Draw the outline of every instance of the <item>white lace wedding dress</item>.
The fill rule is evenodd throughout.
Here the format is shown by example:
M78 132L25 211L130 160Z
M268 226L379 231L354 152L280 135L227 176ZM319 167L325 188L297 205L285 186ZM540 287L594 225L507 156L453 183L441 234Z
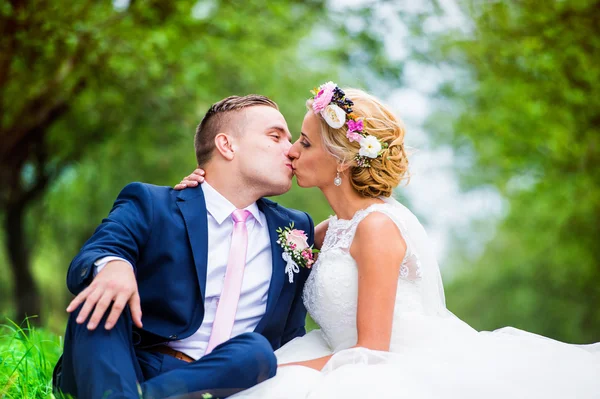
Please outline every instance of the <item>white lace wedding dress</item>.
M561 398L600 398L600 343L589 345L571 345L513 328L505 328L491 332L477 332L446 309L439 270L423 227L408 209L393 199L383 199L387 203L373 205L356 213L350 221L331 217L323 248L305 286L304 301L311 316L322 327L287 344L276 352L279 364L312 359L334 354L321 372L302 366L280 367L275 377L233 397L237 398L293 399L366 398L454 399L479 398ZM407 244L407 251L401 266L396 296L390 351L384 352L352 347L357 343L356 317L358 285L356 264L349 251L358 224L371 212L382 212L395 222Z

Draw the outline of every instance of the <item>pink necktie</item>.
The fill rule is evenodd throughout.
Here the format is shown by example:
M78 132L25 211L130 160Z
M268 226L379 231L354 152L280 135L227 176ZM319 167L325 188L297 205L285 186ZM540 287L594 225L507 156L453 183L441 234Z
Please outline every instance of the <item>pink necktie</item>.
M251 213L246 210L241 210L237 209L232 214L234 224L230 250L224 282L211 333L205 355L209 354L215 347L224 342L230 338L240 295L246 261L247 243L247 235L246 220Z

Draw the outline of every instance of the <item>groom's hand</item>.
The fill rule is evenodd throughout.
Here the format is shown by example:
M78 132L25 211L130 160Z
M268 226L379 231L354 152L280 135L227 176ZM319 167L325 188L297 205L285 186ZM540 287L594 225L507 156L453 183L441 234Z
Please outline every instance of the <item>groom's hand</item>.
M199 184L203 183L205 179L204 177L205 173L204 169L196 168L194 172L186 177L184 177L180 183L174 186L174 190L182 190L189 187L195 187Z
M84 304L76 320L78 324L84 323L93 309L93 313L87 325L88 330L94 330L112 303L112 308L104 327L109 330L115 325L126 305L129 305L134 323L138 328L142 328L140 299L134 272L130 264L116 259L107 263L94 279L91 284L72 300L67 309L71 313L83 303Z

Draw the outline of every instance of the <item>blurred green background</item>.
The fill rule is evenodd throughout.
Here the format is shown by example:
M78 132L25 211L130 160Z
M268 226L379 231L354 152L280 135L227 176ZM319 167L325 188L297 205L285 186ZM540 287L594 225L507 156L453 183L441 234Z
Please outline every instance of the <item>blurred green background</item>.
M407 66L432 72L419 78L434 81L428 96L427 116L419 126L433 148L450 148L457 159L451 168L465 193L484 187L491 188L503 202L502 215L474 220L469 226L445 230L446 251L442 261L448 308L479 330L511 325L565 341L583 343L600 341L600 28L600 1L423 1L354 1L350 2L300 1L74 1L70 3L0 0L0 241L0 315L19 321L27 314L40 316L32 321L62 335L66 320L65 308L71 298L64 280L71 259L109 210L119 190L131 180L172 186L195 167L192 134L209 105L231 94L261 93L277 101L295 138L298 134L310 89L327 80L368 90L387 101L390 92L410 86L415 77L406 73ZM319 191L295 188L279 199L284 205L308 211L317 222L332 213ZM427 226L434 222L433 212L420 207L418 213ZM402 186L396 195L409 206L418 202L418 194L406 198ZM481 229L491 230L495 233L480 241Z

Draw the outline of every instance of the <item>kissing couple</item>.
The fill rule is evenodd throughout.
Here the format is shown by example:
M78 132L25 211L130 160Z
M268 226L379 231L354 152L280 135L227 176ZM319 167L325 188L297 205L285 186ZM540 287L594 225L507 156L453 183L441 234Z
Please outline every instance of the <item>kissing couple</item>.
M293 143L286 121L273 100L257 95L227 97L211 106L195 132L194 143L199 168L174 189L139 183L129 184L121 191L110 212L71 263L66 277L69 290L76 296L67 309L70 314L64 341L64 352L55 369L53 383L57 391L79 398L327 398L596 398L600 397L600 343L574 346L510 327L490 332L478 332L452 314L445 306L444 290L432 243L413 212L391 197L394 188L408 176L408 161L404 143L405 129L400 119L379 99L363 91L326 82L311 94L299 138ZM294 174L300 187L317 187L322 191L335 215L315 227L308 213L283 207L265 198L289 191ZM321 328L305 333L306 310Z

